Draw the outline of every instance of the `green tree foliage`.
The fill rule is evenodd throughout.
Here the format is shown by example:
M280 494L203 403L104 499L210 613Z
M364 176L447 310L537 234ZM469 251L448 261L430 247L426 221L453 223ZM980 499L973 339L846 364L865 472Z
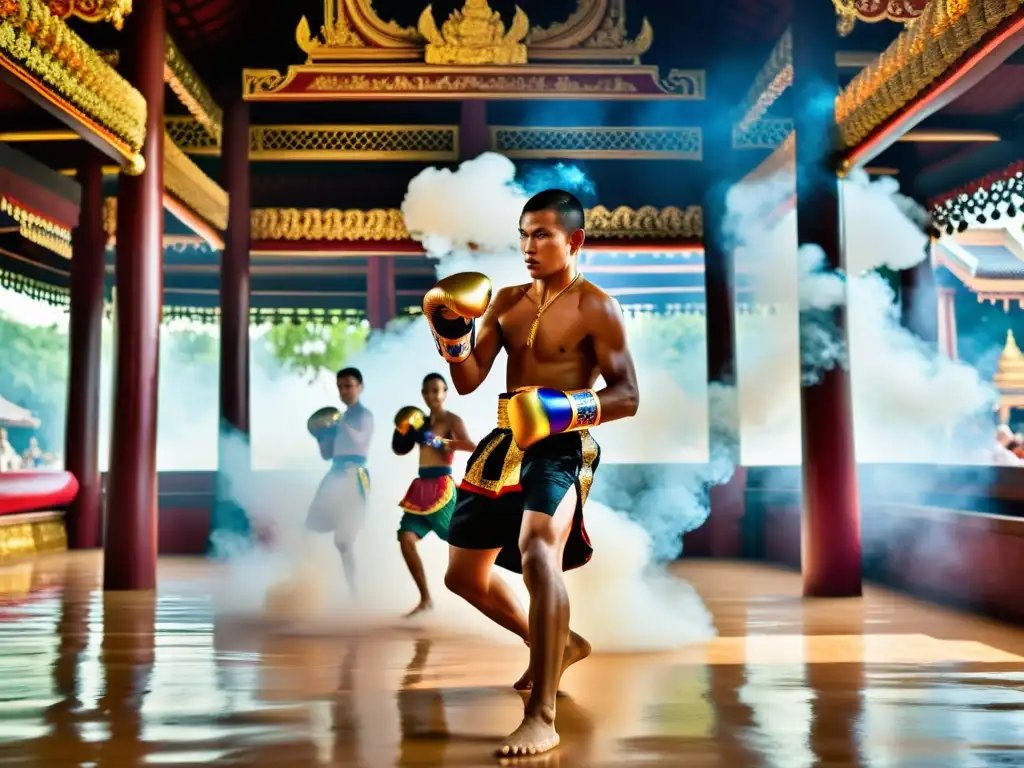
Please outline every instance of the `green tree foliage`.
M313 381L321 372L335 372L344 366L345 362L360 352L366 344L370 329L366 323L355 324L340 322L336 324L317 324L311 323L274 325L263 337L274 359L284 368Z
M62 450L69 361L67 334L57 326L28 326L4 313L0 311L0 395L17 405L30 410L42 423L37 433L45 450ZM19 450L27 445L28 435L19 434L24 430L12 430L11 437Z

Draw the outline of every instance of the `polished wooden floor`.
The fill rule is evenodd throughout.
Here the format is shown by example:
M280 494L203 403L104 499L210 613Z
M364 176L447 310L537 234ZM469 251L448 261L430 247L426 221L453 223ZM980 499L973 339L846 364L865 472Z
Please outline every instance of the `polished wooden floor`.
M222 626L215 621L208 587L217 580L217 567L196 561L163 561L158 596L101 593L99 557L76 553L0 565L0 766L151 766L156 765L309 766L488 766L495 743L518 723L522 700L509 686L526 661L523 647L437 639L399 631L361 638L284 636L253 626ZM705 646L659 655L595 655L566 674L557 715L562 747L527 764L554 766L766 766L792 768L815 766L1024 766L1024 631L932 608L876 589L857 601L803 601L797 575L757 565L695 562L678 569L700 592L714 616L720 636Z

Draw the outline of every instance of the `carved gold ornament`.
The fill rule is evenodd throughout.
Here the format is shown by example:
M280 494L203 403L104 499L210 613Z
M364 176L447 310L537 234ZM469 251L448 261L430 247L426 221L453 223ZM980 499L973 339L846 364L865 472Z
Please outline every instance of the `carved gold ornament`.
M221 145L223 113L190 63L180 52L170 35L167 35L164 71L164 80L188 111L210 136L216 145Z
M75 16L90 22L106 21L111 23L117 30L121 31L125 18L132 13L132 0L48 0L47 4L51 13L59 18L64 19Z
M0 212L12 217L18 225L20 235L25 239L65 258L72 258L71 230L47 218L33 212L9 196L0 196Z
M333 209L259 208L251 211L251 236L253 240L278 241L398 241L411 239L399 209L345 210ZM598 206L585 212L588 235L592 238L667 239L696 239L703 236L703 219L701 206L655 208L649 205L636 209L623 206L612 209Z
M522 42L529 31L529 22L524 12L517 5L511 27L507 32L499 14L490 7L486 0L466 0L462 9L453 11L439 32L434 21L432 5L428 5L421 14L417 29L427 42L425 49L425 60L427 64L448 65L502 65L523 64L527 63L527 48Z
M932 0L919 18L911 22L875 62L861 70L841 92L836 102L836 118L845 147L854 147L921 93L1005 20L1020 11L1021 0Z
M635 210L625 206L620 206L610 210L601 205L585 211L586 230L589 236L596 238L626 238L633 239L652 238L685 239L701 238L703 234L703 216L701 207L694 205L683 209L676 207L657 208L652 206L644 206Z
M42 0L0 0L0 66L13 69L14 74L46 98L55 106L93 130L126 159L126 172L139 173L145 167L140 152L145 137L146 103L142 95L104 61L100 54L88 46L60 19L53 15Z
M344 210L330 209L263 208L251 210L251 239L256 240L282 240L345 241L350 240L387 241L406 240L410 238L399 209Z
M433 16L416 27L404 27L393 21L382 19L373 7L373 0L323 0L323 25L315 36L308 20L302 16L296 30L296 40L299 47L307 56L307 63L366 60L408 61L424 57L424 47L435 44ZM522 37L515 35L514 42L526 45L526 59L537 61L575 60L588 61L637 61L649 49L653 40L653 31L647 19L643 18L639 34L631 41L626 34L625 0L577 0L576 7L565 20L543 27L532 27ZM518 30L518 23L530 23L517 13L512 28ZM444 45L448 45L443 27L437 34ZM474 1L466 5L487 6L486 2ZM467 20L466 7L459 17ZM502 29L501 41L508 38ZM486 26L491 27L490 16Z

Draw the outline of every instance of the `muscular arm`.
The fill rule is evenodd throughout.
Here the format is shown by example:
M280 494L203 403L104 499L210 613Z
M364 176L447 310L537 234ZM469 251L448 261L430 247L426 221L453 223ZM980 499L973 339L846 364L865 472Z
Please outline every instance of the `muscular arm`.
M470 394L481 385L489 373L502 347L501 329L499 323L499 318L509 300L510 289L506 288L498 292L480 320L476 333L476 344L470 356L464 362L449 364L450 373L454 387L460 395Z
M601 405L601 419L603 423L634 416L638 410L639 396L634 363L628 347L621 308L613 298L598 293L587 297L581 304L584 319L594 346L598 368L607 386L596 393Z
M448 414L451 421L451 432L453 437L446 441L448 449L452 451L464 451L471 452L476 449L476 444L469 436L468 432L462 419L454 414Z

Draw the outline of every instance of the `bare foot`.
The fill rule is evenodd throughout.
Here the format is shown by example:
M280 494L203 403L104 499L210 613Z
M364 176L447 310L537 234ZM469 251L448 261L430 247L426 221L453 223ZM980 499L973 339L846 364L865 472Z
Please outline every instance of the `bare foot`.
M591 646L583 637L571 631L564 651L561 675L571 666L589 656L592 650ZM519 680L514 683L514 688L521 691L530 690L533 684L531 672L529 666Z
M421 613L427 612L433 609L433 605L430 600L426 600L420 602L413 610L404 615L405 619L411 618Z
M536 755L547 752L557 747L561 740L555 729L553 719L537 715L525 717L520 726L510 735L503 742L497 753L497 757L515 757Z

